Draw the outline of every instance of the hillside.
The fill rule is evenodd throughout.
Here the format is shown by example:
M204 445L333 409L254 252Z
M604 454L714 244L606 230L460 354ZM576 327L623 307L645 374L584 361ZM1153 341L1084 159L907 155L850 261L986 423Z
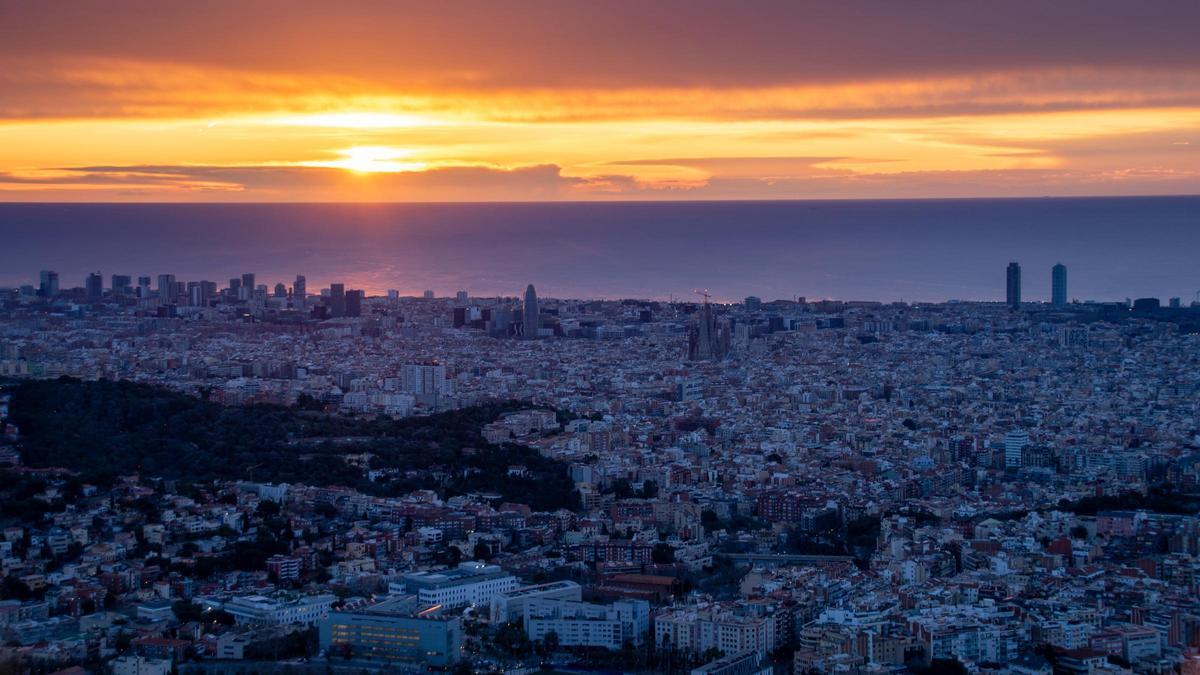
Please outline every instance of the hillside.
M162 388L122 381L83 381L63 377L57 380L26 381L14 387L9 419L21 429L20 449L23 461L33 467L60 466L80 472L85 480L104 484L128 473L194 482L253 478L261 481L350 486L373 495L394 496L425 487L446 496L486 490L542 510L576 507L578 500L564 464L519 445L494 446L483 440L479 429L501 413L524 407L514 402L484 405L430 416L395 420L362 420L272 405L226 407ZM346 455L372 453L371 469L396 469L398 478L368 481L362 469L344 461ZM509 478L506 469L513 464L525 465L531 474L528 478Z

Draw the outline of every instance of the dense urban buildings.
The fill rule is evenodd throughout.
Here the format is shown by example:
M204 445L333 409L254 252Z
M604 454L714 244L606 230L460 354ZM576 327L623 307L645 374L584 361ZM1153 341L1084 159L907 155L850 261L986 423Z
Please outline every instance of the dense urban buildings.
M227 282L118 274L97 294L98 272L65 289L51 270L21 288L0 290L1 629L4 661L32 673L76 666L96 672L277 672L304 667L350 673L432 668L495 673L571 666L640 673L892 672L952 668L978 673L1186 673L1200 666L1200 307L1154 300L1067 302L1055 268L1048 302L1019 301L1019 267L1012 263L1005 302L891 303L759 299L736 303L538 298L531 284L520 297L370 295L338 283L311 291L303 274L289 286L244 272Z

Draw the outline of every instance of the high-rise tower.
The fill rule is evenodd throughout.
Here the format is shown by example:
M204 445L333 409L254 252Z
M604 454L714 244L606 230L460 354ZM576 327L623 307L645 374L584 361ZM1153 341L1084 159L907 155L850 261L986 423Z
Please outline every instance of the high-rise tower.
M341 317L345 316L346 310L345 285L342 283L332 283L330 286L330 312L332 317Z
M1052 292L1051 296L1053 305L1059 307L1067 305L1067 268L1061 262L1052 267Z
M1019 309L1021 302L1021 270L1020 265L1016 262L1010 262L1007 267L1006 302L1010 308Z
M103 294L103 278L101 272L96 272L88 275L85 284L86 293L89 298L100 298Z
M293 285L293 307L301 311L305 310L306 306L307 293L306 286L306 277L303 275L297 275Z
M524 338L531 339L537 338L540 327L540 319L538 301L534 286L530 283L525 292L523 310L523 324Z

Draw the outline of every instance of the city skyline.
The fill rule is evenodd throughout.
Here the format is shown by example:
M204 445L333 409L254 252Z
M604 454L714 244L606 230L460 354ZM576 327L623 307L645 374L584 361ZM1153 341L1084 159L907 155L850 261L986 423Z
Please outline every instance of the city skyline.
M232 276L224 289L235 300L250 300L256 292L263 297L284 298L297 301L299 309L303 309L308 298L328 299L335 310L331 317L359 315L346 313L345 303L350 294L360 294L360 299L369 297L451 299L450 291L440 296L434 289L402 294L398 288L382 289L372 295L361 289L347 289L343 282L332 282L312 295L308 293L306 276L298 273L291 287L280 281L275 282L273 292L269 283L253 284L255 273L243 273L240 279ZM81 286L62 286L61 276L56 270L40 270L37 284L20 284L19 289L34 289L39 297L53 297L70 290L82 290L87 298L97 299L107 295L142 299L150 297L143 289L149 290L149 285L136 287L130 285L131 275L112 273L106 287L102 271L88 272ZM1024 304L1039 304L1063 307L1070 303L1118 302L1116 299L1067 299L1067 267L1059 262L1050 268L1050 291L1045 300L1024 300L1022 293L1022 269L1018 261L1007 265L1004 303L1015 310ZM534 284L529 284L521 294L493 294L473 296L467 290L457 289L452 293L458 304L481 299L496 300L522 299L522 317L528 326L538 315L538 299ZM192 292L210 285L214 292L218 287L217 283L205 279L176 281L174 274L160 274L158 296L162 298L164 285L173 284L181 289L175 294L196 297ZM766 302L791 302L809 296L798 294L787 298L768 298ZM946 302L1000 302L996 300L957 297ZM812 298L816 300L853 301L878 301L872 298ZM704 296L704 304L717 297L706 290L695 292ZM684 297L671 299L683 304L700 302ZM717 298L716 304L735 304L738 300ZM741 302L764 302L756 296L748 296ZM551 297L556 300L583 300L591 298ZM1167 300L1180 301L1182 296L1168 296ZM661 300L647 297L626 299ZM1200 292L1196 292L1196 302L1200 302ZM148 281L150 276L138 276Z
M0 201L505 201L954 197L1200 194L1200 55L1191 28L1200 22L1196 3L1161 0L1144 5L1113 0L985 3L759 3L752 11L719 3L663 1L629 7L546 2L346 3L221 2L200 4L57 2L0 4Z
M1103 300L1148 297L1192 299L1200 284L1192 253L1200 244L1200 230L1194 222L1200 198L1179 197L1040 200L945 200L889 202L802 202L426 205L0 205L0 237L6 242L6 265L0 267L0 287L25 284L42 269L55 269L74 287L90 272L156 274L165 269L188 279L224 280L251 268L274 283L303 272L314 286L339 281L376 295L395 288L408 295L432 288L444 293L465 287L483 295L511 294L535 279L540 293L560 297L637 297L665 299L708 287L722 301L748 296L934 301L954 299L1004 300L996 269L1015 259L1030 269L1024 290L1029 300L1050 299L1051 287L1045 271L1058 261L1071 265L1071 298Z

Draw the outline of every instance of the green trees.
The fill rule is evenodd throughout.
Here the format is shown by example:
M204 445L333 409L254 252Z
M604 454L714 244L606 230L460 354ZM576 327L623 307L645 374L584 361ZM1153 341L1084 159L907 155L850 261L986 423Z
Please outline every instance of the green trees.
M541 511L578 506L578 496L562 462L546 458L532 448L511 444L495 447L484 439L479 430L502 413L523 407L518 402L494 403L420 418L362 420L273 405L226 407L161 388L131 382L60 380L25 381L15 388L10 408L11 420L22 429L22 457L33 467L59 466L78 471L83 481L110 485L116 476L134 473L191 482L249 479L260 481L349 486L371 495L396 496L417 489L434 489L446 496L478 491L499 493L505 500L524 503ZM347 454L371 453L371 468L395 470L390 476L374 482L366 478L363 469L345 460ZM529 469L528 477L508 477L507 466L520 464Z
M654 545L651 551L651 558L653 563L658 564L670 564L675 562L675 551L673 547L663 542L659 542Z

